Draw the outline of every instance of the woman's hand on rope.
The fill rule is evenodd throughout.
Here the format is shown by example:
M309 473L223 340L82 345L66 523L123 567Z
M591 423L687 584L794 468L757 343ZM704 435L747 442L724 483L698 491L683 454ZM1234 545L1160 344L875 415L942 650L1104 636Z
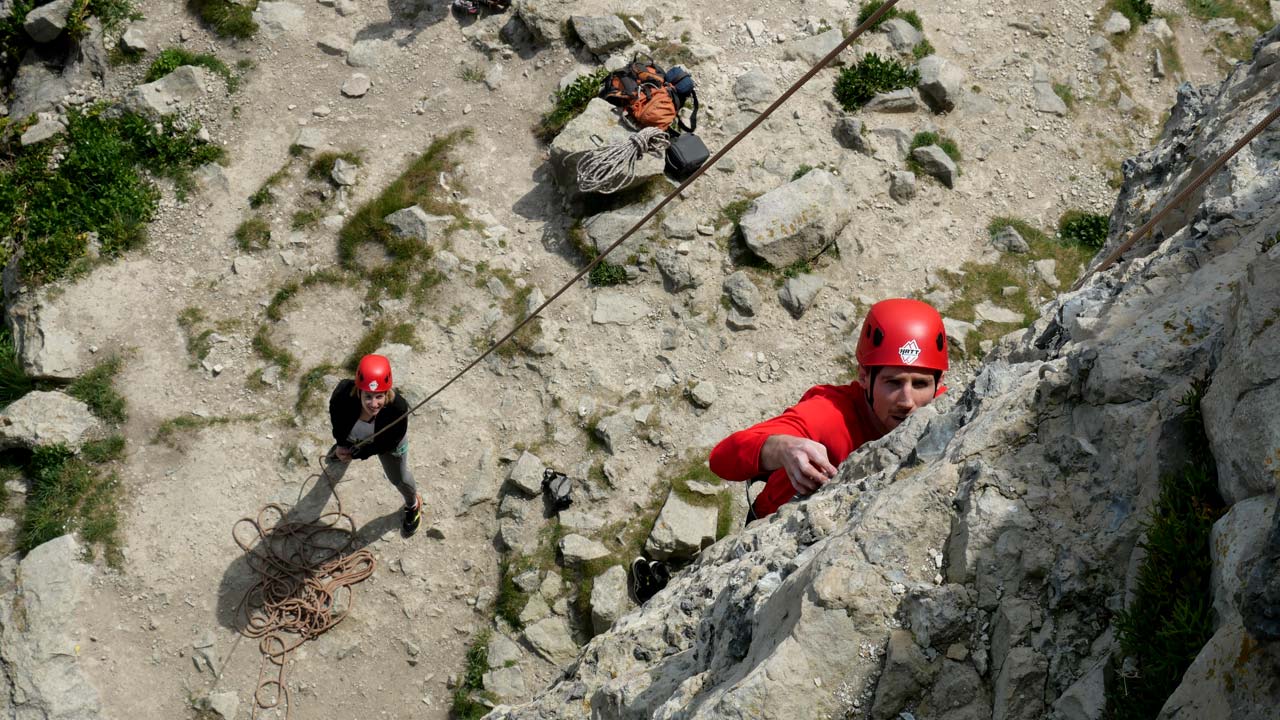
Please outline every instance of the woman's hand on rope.
M353 456L353 449L349 447L338 446L335 450L335 456L338 462L347 463L352 462Z

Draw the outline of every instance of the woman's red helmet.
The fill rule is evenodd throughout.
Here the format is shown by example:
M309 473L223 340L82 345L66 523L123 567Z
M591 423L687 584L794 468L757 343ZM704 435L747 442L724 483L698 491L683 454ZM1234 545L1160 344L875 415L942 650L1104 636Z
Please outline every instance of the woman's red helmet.
M914 299L889 299L874 304L868 312L860 333L856 351L856 359L863 368L882 366L904 366L942 371L949 368L946 332L940 314L928 304Z
M386 392L392 388L392 375L390 362L385 356L374 354L364 355L360 361L356 371L355 383L357 388L362 391L375 392Z

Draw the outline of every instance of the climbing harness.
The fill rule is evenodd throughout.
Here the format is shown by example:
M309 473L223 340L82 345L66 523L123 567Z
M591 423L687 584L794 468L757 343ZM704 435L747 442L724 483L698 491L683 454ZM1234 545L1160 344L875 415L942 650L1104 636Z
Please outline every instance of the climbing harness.
M645 127L628 137L627 140L595 148L584 153L576 165L579 187L585 192L614 193L630 185L635 178L635 164L645 154L661 158L672 142L664 129L653 127Z
M376 563L370 550L351 551L356 535L354 518L343 510L336 486L321 459L321 470L307 479L328 483L337 508L306 521L290 520L286 506L272 502L261 509L256 518L242 518L233 526L232 535L258 579L245 593L235 611L242 636L259 640L260 662L257 687L254 692L251 718L258 718L261 712L283 707L285 720L292 716L292 698L286 682L286 668L292 651L337 625L350 613L355 598L352 586L372 576ZM257 536L247 540L237 531L246 526ZM305 480L298 497L308 485Z
M1112 265L1139 240L1150 232L1162 219L1188 199L1191 195L1245 146L1280 116L1280 103L1271 112L1255 125L1229 149L1202 172L1155 215L1131 234L1129 238L1118 247L1093 269L1084 273L1073 286L1071 290L1079 290L1093 274L1104 271Z

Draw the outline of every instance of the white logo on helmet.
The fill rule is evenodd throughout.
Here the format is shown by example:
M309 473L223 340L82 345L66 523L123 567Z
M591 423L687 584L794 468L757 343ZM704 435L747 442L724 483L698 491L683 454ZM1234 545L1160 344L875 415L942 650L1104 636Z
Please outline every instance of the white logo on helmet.
M370 391L376 392L378 389L378 382L375 380L371 380L368 385Z
M912 339L898 349L898 353L903 363L907 365L913 364L921 354L921 350L914 339Z

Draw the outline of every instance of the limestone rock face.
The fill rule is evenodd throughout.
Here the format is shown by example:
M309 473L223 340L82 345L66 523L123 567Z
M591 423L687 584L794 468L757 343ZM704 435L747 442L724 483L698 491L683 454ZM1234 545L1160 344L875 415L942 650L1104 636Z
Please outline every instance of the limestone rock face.
M668 495L645 545L645 551L651 557L661 560L690 558L715 540L718 509L712 505L696 505L690 503L672 491Z
M45 43L54 40L65 30L69 14L74 4L73 0L53 0L55 1L36 7L28 12L24 21L24 28L31 39L38 43Z
M966 74L960 67L937 55L931 55L922 59L918 65L921 78L918 88L923 99L934 111L943 112L953 110L962 94Z
M577 15L571 18L571 23L576 34L590 52L597 54L602 54L631 44L632 38L622 19L614 15L595 17Z
M19 447L31 449L61 444L73 450L78 450L87 434L97 426L98 422L85 403L58 391L32 391L12 403L0 413L0 448L12 448Z
M794 262L812 258L834 241L851 217L843 184L826 170L815 169L797 179L758 198L740 222L745 242L752 251L776 267L782 268Z
M85 658L69 650L77 645L81 624L77 614L90 591L94 570L83 562L83 549L70 534L36 547L20 562L0 562L0 658L6 669L5 686L4 705L15 717L48 718L93 718L102 716L98 691L91 684L81 664Z
M551 143L550 158L556 184L568 195L581 194L577 174L577 164L585 152L601 146L627 141L632 132L622 125L612 105L602 99L594 98L590 102L584 112L566 125ZM632 188L661 176L665 169L665 159L645 154L636 162L634 180L621 190Z
M135 87L128 97L128 101L135 110L160 116L172 115L202 97L210 88L210 80L208 71L201 67L189 66L181 66L158 80Z
M860 714L965 720L1099 720L1110 667L1124 660L1113 620L1136 581L1148 510L1164 476L1186 468L1183 395L1194 378L1212 379L1202 409L1230 510L1213 534L1218 625L1160 714L1162 719L1254 720L1272 716L1280 700L1275 669L1280 663L1280 527L1274 507L1278 417L1275 361L1277 246L1274 199L1280 196L1280 157L1266 144L1246 146L1185 212L1173 213L1154 236L1127 253L1123 262L1042 305L1030 325L996 342L970 382L911 414L897 429L851 454L824 488L703 549L666 589L588 643L558 681L519 706L495 708L494 720L642 718L700 720L747 716L767 720ZM1217 157L1280 98L1268 63L1241 63L1218 88L1182 87L1160 142L1125 165L1126 180L1111 219L1111 227L1135 227L1206 158ZM1279 27L1258 39L1260 54L1280 39Z

